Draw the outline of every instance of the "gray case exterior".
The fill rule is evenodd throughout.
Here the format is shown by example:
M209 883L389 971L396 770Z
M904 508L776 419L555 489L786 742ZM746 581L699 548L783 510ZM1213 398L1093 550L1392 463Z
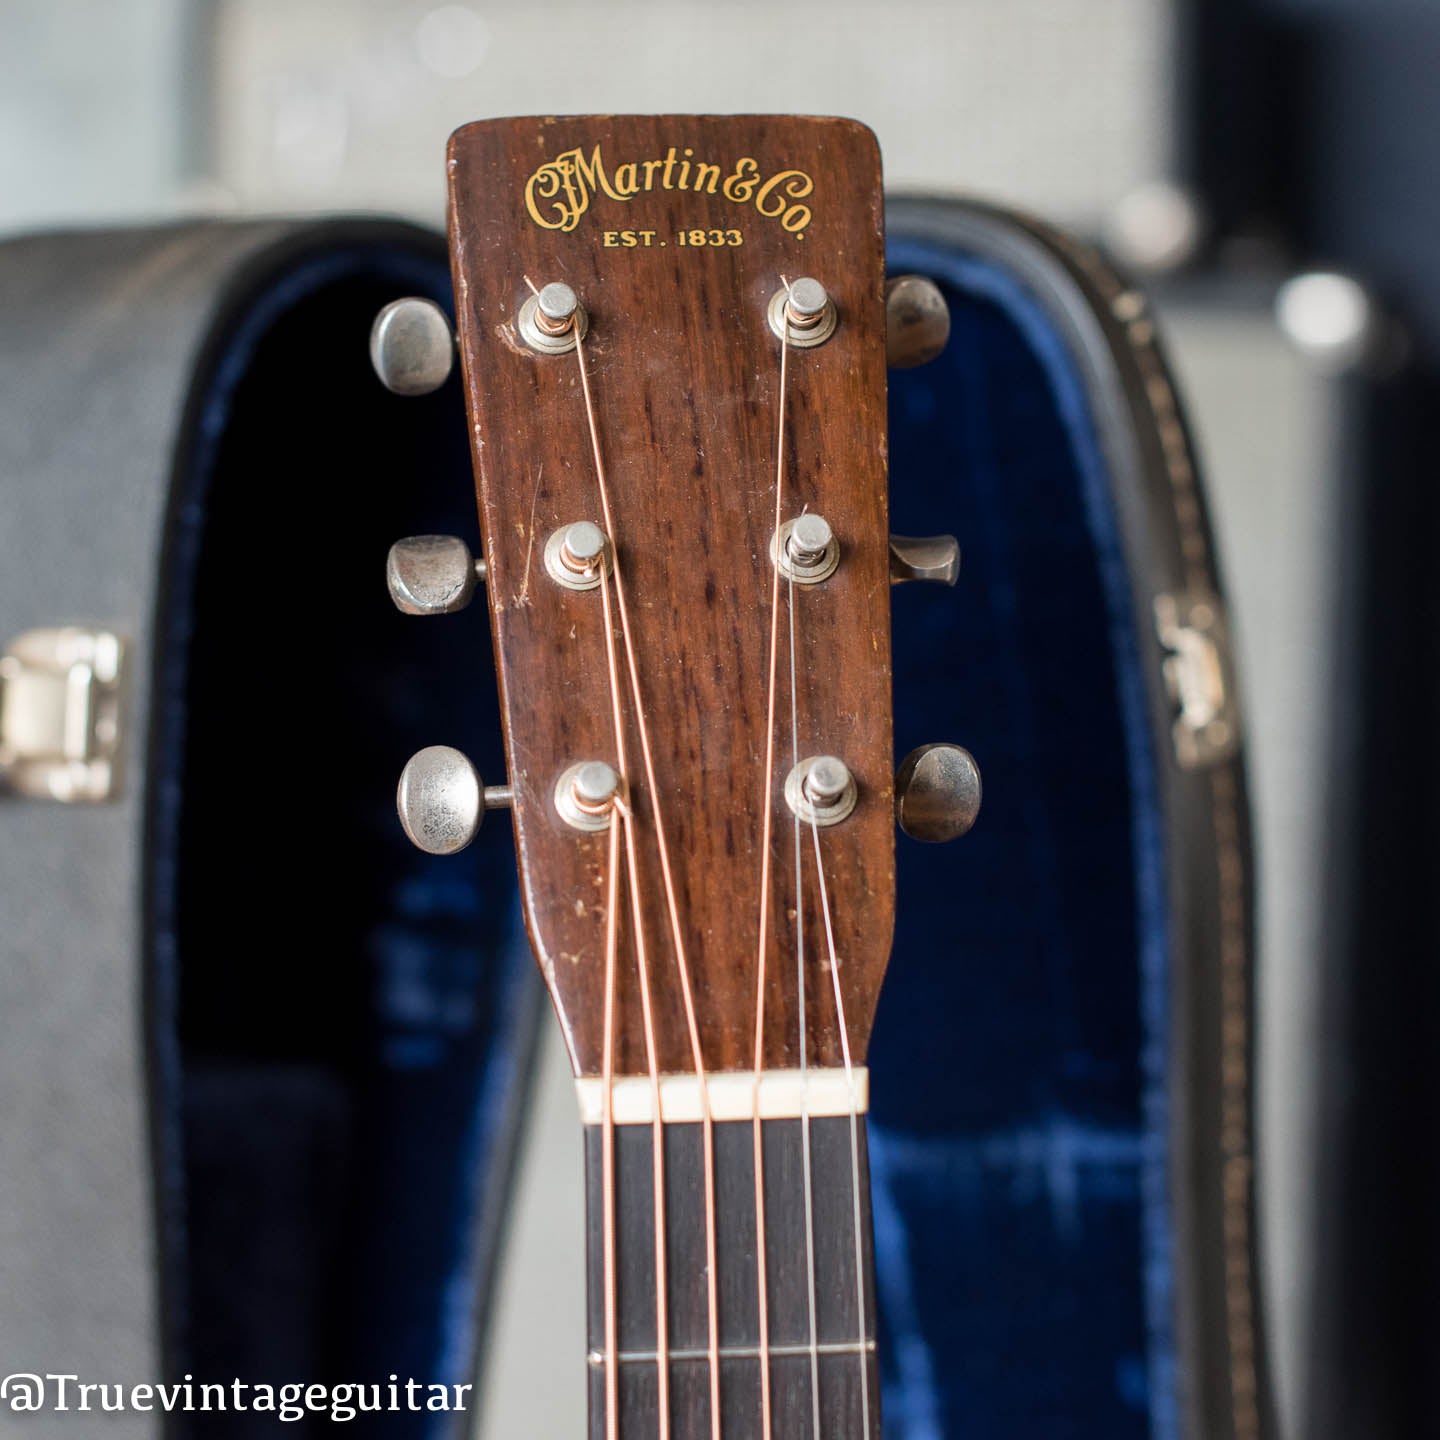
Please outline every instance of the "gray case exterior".
M0 795L0 1096L0 1349L6 1368L133 1384L162 1379L157 1245L147 1104L142 909L150 655L171 478L193 372L237 275L266 252L315 227L276 222L244 224L195 223L159 230L26 236L1 245L0 446L0 645L28 628L81 621L115 629L130 641L121 794L108 804L62 805ZM43 1413L28 1418L27 1432L39 1436L88 1433L94 1418ZM141 1437L160 1432L158 1416L129 1413L103 1417L106 1435Z

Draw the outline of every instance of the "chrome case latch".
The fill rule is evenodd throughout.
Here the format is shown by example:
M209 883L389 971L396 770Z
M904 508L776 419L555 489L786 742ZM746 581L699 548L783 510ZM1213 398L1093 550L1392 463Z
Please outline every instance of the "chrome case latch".
M22 795L69 803L100 802L111 798L119 791L122 730L121 697L125 644L117 634L104 630L73 626L30 630L16 637L0 656L0 786Z
M1184 768L1201 768L1231 759L1239 749L1240 729L1235 669L1223 602L1211 592L1160 593L1154 600L1156 632L1167 653L1162 665L1167 691L1179 709L1171 729L1176 759Z

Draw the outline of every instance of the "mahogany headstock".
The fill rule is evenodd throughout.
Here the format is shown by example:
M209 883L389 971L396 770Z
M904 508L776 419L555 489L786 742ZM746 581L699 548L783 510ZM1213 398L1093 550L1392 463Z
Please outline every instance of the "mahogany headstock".
M764 958L763 1068L799 1065L801 998L796 929L804 932L805 1049L812 1066L843 1062L828 936L833 935L850 1058L863 1059L894 926L894 816L886 447L886 301L880 160L874 136L857 122L811 118L669 116L506 119L467 125L452 137L449 154L451 256L523 900L529 932L579 1076L601 1073L606 1040L606 953L615 954L613 1074L647 1071L639 956L645 955L655 1059L661 1072L695 1068L679 960L683 956L704 1065L711 1070L749 1070L755 1062L757 985ZM834 825L798 824L786 788L796 758L839 756L853 783L853 811ZM838 547L808 560L799 541L778 584L773 560L778 473L783 522L824 517ZM589 808L604 810L604 765L623 772L628 824L610 810L605 828L584 828ZM810 326L806 276L822 282L820 322ZM823 770L801 794L802 809L824 790ZM762 873L769 912L761 951Z

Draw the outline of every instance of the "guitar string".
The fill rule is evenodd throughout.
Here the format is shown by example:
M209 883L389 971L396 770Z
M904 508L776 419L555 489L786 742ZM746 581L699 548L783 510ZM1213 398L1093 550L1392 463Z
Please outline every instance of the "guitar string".
M799 1051L802 1086L801 1117L803 1192L804 1196L810 1374L813 1429L815 1440L820 1440L819 1363L811 1142L811 1121L807 1088L808 1070L807 996L804 935L803 849L799 813L794 811L793 816ZM788 582L792 767L799 764L797 656L795 604L796 586L792 575Z
M811 827L814 843L815 861L820 893L844 1068L851 1101L849 1110L858 1337L862 1345L859 1357L864 1440L870 1440L869 1366L863 1345L866 1329L866 1304L864 1280L861 1193L858 1163L859 1148L858 1121L859 1106L854 1077L831 912L826 883L818 824L812 818Z
M610 828L608 860L603 1061L602 1066L602 1140L604 1315L606 1365L605 1383L607 1440L618 1440L618 1356L614 1166L615 1131L612 1094L615 980L618 940L619 828L613 822Z
M623 590L617 566L615 580L627 653L628 668L639 721L647 775L656 804L657 832L682 985L684 991L706 1128L706 1181L708 1274L709 1278L711 1399L712 1431L717 1440L720 1432L716 1311L713 1205L714 1201L711 1117L687 973L673 884L658 801L639 690L637 669L629 631ZM668 1436L667 1329L665 1322L663 1128L648 971L644 949L632 810L625 802L617 799L617 808L624 823L632 906L637 935L637 962L640 972L648 1064L650 1069L654 1109L654 1172L656 1191L657 1345L661 1440ZM773 759L776 664L778 645L778 564L772 589L772 624L770 663L769 725L767 731L767 772L765 821L766 843L763 851L759 972L761 980L757 993L755 1092L756 1191L757 1195L757 1268L760 1279L758 1301L761 1314L761 1354L765 1360L762 1387L762 1417L765 1436L770 1435L769 1356L763 1229L763 1164L758 1099L759 1075L763 1059L765 938L767 934L770 813L769 793L773 785ZM819 874L838 1008L841 1014L842 1042L845 1050L846 1070L852 1098L851 1138L856 1234L857 1287L862 1330L864 1307L861 1254L856 1101L835 958L835 950L822 869ZM818 1387L818 1363L815 1309L815 1280L808 1113L803 1114L804 1131L807 1250L807 1271L809 1282L810 1351L812 1362L812 1404L817 1438L819 1434ZM607 532L614 534L593 408L580 340L577 334L577 353ZM799 902L800 872L799 817L795 818L797 906L797 957L801 1018L801 1072L807 1068L804 1010L803 919ZM782 336L779 437L777 447L776 524L774 533L778 536L780 517L783 513L783 457L788 344ZM610 613L608 585L601 579L606 603L607 655L609 663L617 743L623 774L626 768L618 698L618 677L615 665L613 619ZM794 580L789 586L792 736L792 761L798 764L798 720L795 684L796 654L794 603ZM608 1358L607 1399L607 1434L616 1408L609 1394L614 1383L613 1343L607 1343ZM865 1405L865 1429L869 1436L868 1379L862 1359L862 1395ZM613 1116L609 1115L610 1076L607 1064L605 1104L607 1129L613 1128ZM612 1177L606 1177L607 1199L613 1214ZM818 829L814 826L818 871L820 864ZM607 1295L613 1303L613 1285L607 1285ZM607 1009L614 993L607 987ZM612 1036L607 1022L607 1051ZM612 891L618 875L612 872ZM611 868L618 873L618 861ZM607 1340L613 1342L613 1328Z
M583 348L583 338L576 328L576 350L605 528L612 541L611 564L633 703L637 721L641 752L654 818L656 838L688 1034L700 1098L704 1179L708 1348L710 1356L710 1399L712 1440L721 1440L717 1238L715 1203L715 1162L713 1119L698 1024L669 851L660 792L656 783L651 743L642 698L610 503ZM658 1105L655 1112L657 1125L664 1123Z
M661 1091L655 1042L651 992L643 929L643 914L639 891L638 869L632 811L627 803L617 796L614 805L623 826L645 1039L646 1057L650 1077L654 1118L651 1125L654 1220L658 1440L667 1440L670 1432L668 1318L664 1146L664 1127L661 1118Z
M606 1440L618 1440L618 1370L614 1164L613 1069L613 1016L617 939L619 829L613 822L610 828L609 873L607 888L606 983L602 1073L602 1200L604 1312L606 1355ZM614 665L607 652L610 674L610 692L619 771L624 774L624 746ZM523 281L537 300L540 291L528 274L522 274ZM609 635L608 612L605 626Z
M614 650L614 622L609 599L609 580L614 583L645 772L649 789L683 1000L701 1100L704 1156L708 1327L712 1429L713 1440L720 1440L720 1389L713 1124L705 1072L664 825L624 591L607 482L581 334L577 326L575 333L577 361L605 528L611 539L611 575L602 579L610 682L621 771L628 783L619 700L620 684ZM639 880L630 810L624 807L627 858L637 923L637 961L642 973L642 1007L645 1012L647 1054L650 1066L654 1101L653 1158L656 1192L657 1351L663 1354L668 1345L667 1300L665 1288L664 1183L663 1121L642 933L639 929ZM659 1362L661 1440L668 1435L668 1362Z
M628 804L618 792L613 802L612 826L623 823L626 852L628 888L634 917L636 958L640 987L645 1050L655 1118L652 1128L652 1183L654 1223L657 1394L659 1440L669 1440L669 1401L668 1318L664 1232L665 1201L663 1133L660 1121L660 1090L643 930L640 926L639 880ZM619 675L608 577L602 572L601 589L612 717L622 792L628 784L628 758L621 705ZM607 1387L607 1430L611 1424L610 1395ZM613 1422L618 1433L618 1391ZM613 1169L606 1188L614 1187ZM613 1192L608 1195L613 1206Z
M602 1066L602 1198L604 1313L606 1356L606 1440L618 1440L619 1424L614 1154L613 1075L614 998L618 940L619 827L612 822L610 833L607 892L605 1009ZM623 781L626 771L623 724L619 703L618 675L614 657L613 630L605 578L602 570L602 598L604 602L609 686L618 768ZM656 1366L664 1354L664 1329L657 1326ZM525 284L537 298L540 291L528 275L522 275Z
M639 925L638 875L626 801L616 794L612 824L612 853L616 847L616 824L624 824L631 903L636 923L637 966L641 987L644 1037L656 1122L653 1126L652 1172L655 1227L657 1397L659 1440L668 1440L669 1421L664 1229L664 1170L660 1123L660 1094L642 929ZM629 770L620 695L620 686L609 585L602 561L601 584L606 657L617 764L622 791L628 786ZM610 1153L610 1173L602 1177L606 1192L604 1200L613 1221L614 1195L612 1082L614 1052L608 1051L602 1077L604 1122ZM616 1440L619 1431L617 1366L613 1355L607 1355L606 1418L607 1440ZM582 356L581 375L593 452L603 494L603 465ZM614 1307L614 1232L607 1226L607 1307ZM616 918L613 904L607 922L607 938L613 932ZM613 970L607 978L607 1002L613 998ZM612 1029L607 1022L606 1048L612 1044ZM535 284L525 275L525 283L538 295ZM607 509L607 533L612 533Z
M771 1440L772 1430L764 1186L763 1132L759 1101L760 1080L764 1059L766 960L769 915L770 853L772 831L777 665L778 659L780 572L778 564L773 566L769 652L766 743L763 806L753 1081L753 1161L755 1193L758 1342L762 1358L761 1379L762 1440ZM776 493L773 535L778 537L783 511L784 458L789 339L782 324L776 462Z
M618 792L612 803L615 814L611 824L623 824L628 883L635 933L634 939L641 1000L644 1041L655 1119L652 1125L652 1191L653 1195L658 1428L660 1440L669 1440L669 1377L665 1234L665 1189L663 1131L660 1119L660 1089L648 971L640 909L638 869L628 803ZM620 699L620 688L609 580L602 570L601 586L608 672L617 757L621 778L620 791L627 790L629 770Z

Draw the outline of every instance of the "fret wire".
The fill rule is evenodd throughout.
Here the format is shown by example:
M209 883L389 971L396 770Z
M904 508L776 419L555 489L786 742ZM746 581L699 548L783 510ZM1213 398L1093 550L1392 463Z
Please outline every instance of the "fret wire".
M759 1346L724 1346L718 1351L721 1359L806 1358L816 1355L823 1357L874 1356L877 1350L876 1340L867 1338L849 1342L818 1342L813 1348L810 1344L798 1345L769 1344L763 1352ZM667 1351L666 1358L669 1363L704 1361L710 1359L710 1349L674 1348ZM616 1357L619 1364L656 1364L658 1356L652 1351L620 1351ZM607 1358L598 1351L589 1351L586 1362L593 1368L604 1367Z

